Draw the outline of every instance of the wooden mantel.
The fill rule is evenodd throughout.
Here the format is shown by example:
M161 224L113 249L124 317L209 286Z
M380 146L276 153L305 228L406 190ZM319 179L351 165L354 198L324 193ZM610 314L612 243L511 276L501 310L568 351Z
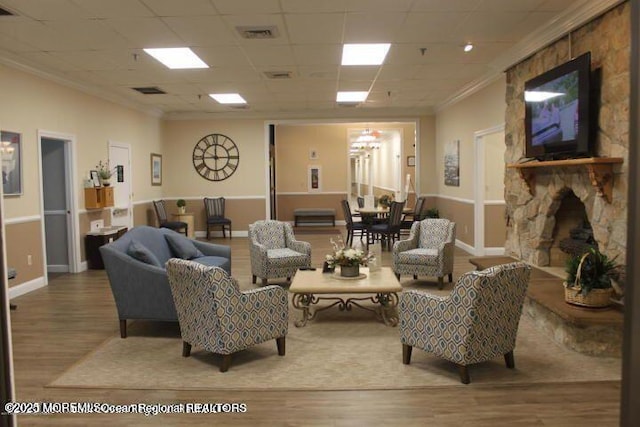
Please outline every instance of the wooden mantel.
M586 167L592 186L596 188L597 194L605 198L607 202L611 203L612 199L613 177L613 165L622 163L624 158L616 157L590 157L564 160L542 161L533 161L525 163L507 164L507 168L517 169L520 175L527 184L530 193L535 196L535 178L537 168L562 167L569 167L573 166Z

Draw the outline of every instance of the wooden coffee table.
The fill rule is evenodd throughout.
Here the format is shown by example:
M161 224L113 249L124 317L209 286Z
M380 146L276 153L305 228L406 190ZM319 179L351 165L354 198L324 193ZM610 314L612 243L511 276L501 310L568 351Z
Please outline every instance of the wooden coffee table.
M322 273L321 269L313 270L297 270L288 292L293 293L293 307L302 311L302 317L294 323L297 327L305 326L309 320L313 320L317 313L337 305L341 311L350 311L355 306L376 313L377 318L381 320L388 326L396 326L398 322L397 308L398 300L398 292L402 291L402 287L390 267L383 267L379 270L372 273L366 268L361 267L360 271L364 278L352 279L340 278L334 273ZM312 306L324 300L334 301L329 305L313 309ZM372 294L365 297L350 297L344 298L339 294ZM369 307L359 304L363 301L370 301L378 306L374 308Z

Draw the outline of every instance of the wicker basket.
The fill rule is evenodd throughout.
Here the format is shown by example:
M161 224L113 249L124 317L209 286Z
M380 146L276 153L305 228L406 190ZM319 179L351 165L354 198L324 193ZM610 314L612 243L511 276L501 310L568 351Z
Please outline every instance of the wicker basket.
M570 304L584 307L599 308L608 307L611 303L611 298L613 295L613 287L593 289L585 295L581 293L581 286L579 286L581 269L584 261L588 254L586 252L582 257L576 273L575 283L571 284L564 282L564 287L565 301Z

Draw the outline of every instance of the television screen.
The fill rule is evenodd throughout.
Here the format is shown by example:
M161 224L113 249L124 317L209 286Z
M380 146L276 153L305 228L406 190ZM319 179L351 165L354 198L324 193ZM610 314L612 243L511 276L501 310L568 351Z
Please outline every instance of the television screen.
M587 53L571 61L561 65L525 83L525 104L526 156L544 159L563 157L575 157L589 154L589 92L590 54Z

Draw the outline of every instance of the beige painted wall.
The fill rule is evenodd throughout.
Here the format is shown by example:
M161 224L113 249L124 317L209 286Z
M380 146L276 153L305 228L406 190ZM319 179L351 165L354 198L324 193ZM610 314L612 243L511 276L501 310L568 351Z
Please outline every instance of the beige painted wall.
M484 172L485 200L504 200L504 187L505 165L504 161L505 145L505 136L504 131L495 133L484 136L484 157L485 163Z
M17 274L16 278L8 282L10 287L42 277L44 275L41 226L40 221L29 221L29 222L7 225L5 229L6 231L7 265L16 269ZM31 265L27 262L30 254L32 259Z
M474 200L474 132L490 128L504 123L506 110L505 95L506 81L503 77L467 98L441 111L436 114L436 169L437 194L470 200ZM446 143L455 140L460 140L460 187L444 186L444 147ZM495 162L504 162L502 157Z
M423 194L437 194L438 190L438 179L441 176L436 176L437 171L436 166L437 161L436 156L436 120L435 116L422 116L420 119L420 128L419 137L420 151L419 156L420 192ZM413 176L413 182L415 187L415 176Z
M163 162L164 166L162 190L165 198L211 197L222 196L251 197L264 196L266 192L266 172L268 168L265 143L265 122L261 120L173 120L164 122L162 131L163 147ZM228 179L221 181L209 181L198 174L193 165L192 156L195 145L201 138L214 133L222 134L232 139L239 149L240 161L237 169Z

